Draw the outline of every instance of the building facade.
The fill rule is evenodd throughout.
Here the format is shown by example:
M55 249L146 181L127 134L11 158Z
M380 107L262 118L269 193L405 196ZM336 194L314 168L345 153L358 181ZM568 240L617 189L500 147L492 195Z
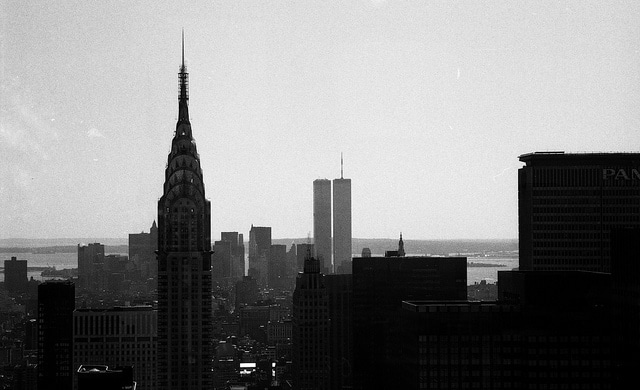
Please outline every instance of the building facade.
M380 389L395 388L401 371L401 361L391 351L395 351L400 342L398 336L403 328L400 318L403 300L467 300L467 263L465 257L395 257L357 257L353 259L353 381L355 389Z
M78 288L85 290L98 290L102 288L104 284L103 272L105 251L104 250L104 245L99 243L93 243L86 245L78 245Z
M27 260L19 260L15 257L11 257L11 260L4 260L4 285L6 290L11 294L26 292L28 287L27 270Z
M136 267L139 271L142 278L155 278L157 275L157 264L155 260L155 252L157 249L158 236L157 235L158 228L156 222L154 221L148 233L129 234L129 260L134 263Z
M320 262L312 257L306 257L304 267L304 272L299 274L296 282L296 286L293 296L293 309L292 313L293 329L292 347L293 353L293 378L295 388L300 390L323 389L330 389L330 323L328 307L328 297L326 288L324 284L324 276L320 271Z
M212 385L212 333L211 226L210 201L206 198L200 159L192 133L188 110L188 75L184 62L184 52L179 74L179 106L178 119L166 167L163 194L158 203L158 331L157 380L159 389L209 389Z
M243 234L236 232L221 232L221 240L229 242L230 244L231 264L229 276L240 280L245 274L245 266L244 262L245 258L245 247L243 239Z
M640 153L591 153L537 152L522 155L518 158L527 165L520 168L518 177L519 231L520 270L581 270L603 272L610 272L610 233L613 228L640 227Z
M69 281L46 281L38 286L38 389L43 390L71 389L73 385L73 313L75 306L75 284Z
M343 263L351 261L352 255L352 224L351 201L351 179L333 179L333 265L335 270L340 269Z
M131 366L133 370L132 374L138 390L156 390L157 315L157 311L150 306L131 306L129 307L115 307L111 309L77 309L73 314L74 353L73 354L74 368L86 365Z
M322 272L327 272L323 270L326 267L330 268L332 263L332 230L331 187L331 181L327 179L318 179L313 182L313 225L315 252L314 256L320 263Z
M353 293L353 281L352 274L336 274L334 275L325 275L324 280L327 292L330 323L330 368L331 372L330 379L330 388L335 389L348 389L352 388L353 375L353 329L352 325L353 317L353 305L352 301Z
M268 265L268 287L274 289L285 289L287 286L287 251L286 245L276 244L271 244Z
M261 227L252 225L250 230L249 245L249 266L248 275L256 279L261 287L266 286L267 281L268 263L270 248L272 243L271 238L271 227Z

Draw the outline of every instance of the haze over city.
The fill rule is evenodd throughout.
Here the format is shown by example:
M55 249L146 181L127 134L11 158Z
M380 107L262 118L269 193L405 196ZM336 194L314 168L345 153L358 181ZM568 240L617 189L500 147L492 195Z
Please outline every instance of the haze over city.
M517 184L518 155L534 151L637 151L640 116L640 4L632 1L447 2L410 2L364 1L342 2L217 1L192 4L170 1L98 4L66 1L45 4L0 2L0 216L0 238L126 237L128 233L146 230L157 217L157 202L162 193L163 174L177 115L177 73L180 60L180 31L185 30L185 55L190 77L190 114L211 206L212 237L223 231L247 232L252 224L273 226L273 238L302 237L312 230L312 180L340 177L340 152L344 152L344 176L352 179L353 237L396 237L401 230L407 239L483 238L516 238L518 233Z

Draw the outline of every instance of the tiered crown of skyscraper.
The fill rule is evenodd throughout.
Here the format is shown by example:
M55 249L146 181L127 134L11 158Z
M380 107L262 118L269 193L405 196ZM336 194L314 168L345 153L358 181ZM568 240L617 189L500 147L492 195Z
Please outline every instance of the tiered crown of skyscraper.
M201 217L209 213L209 203L206 199L200 159L192 132L188 110L188 74L184 59L184 35L182 45L182 63L179 69L179 108L178 119L165 171L164 194L159 203L158 213L159 217L159 250L167 252L172 251L203 251L210 250L210 234L206 219ZM188 234L180 234L186 232L182 229L188 229ZM194 221L197 220L197 226L193 226ZM180 232L170 229L181 229Z

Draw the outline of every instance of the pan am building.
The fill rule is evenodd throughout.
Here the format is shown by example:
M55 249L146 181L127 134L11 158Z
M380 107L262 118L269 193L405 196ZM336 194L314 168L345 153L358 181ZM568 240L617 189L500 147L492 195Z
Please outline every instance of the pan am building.
M582 270L602 272L610 272L610 230L615 228L640 226L640 153L589 153L535 152L519 156L519 160L525 164L518 173L519 240L520 270Z

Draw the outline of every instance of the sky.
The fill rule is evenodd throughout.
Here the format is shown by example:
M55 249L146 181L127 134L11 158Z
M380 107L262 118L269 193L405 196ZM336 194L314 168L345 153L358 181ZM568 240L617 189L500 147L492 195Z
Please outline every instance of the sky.
M246 1L22 1L0 0L0 238L127 237L128 233L147 231L157 216L157 202L162 193L165 166L177 118L178 70L181 59L181 32L184 28L186 62L190 76L190 115L204 173L206 196L211 200L213 240L224 230L248 234L251 225L271 226L274 238L306 237L313 230L312 203L313 179L340 177L340 154L344 152L344 177L352 180L353 238L396 238L401 231L405 239L467 239L518 238L517 185L518 155L536 151L639 151L640 132L640 2L634 1Z

